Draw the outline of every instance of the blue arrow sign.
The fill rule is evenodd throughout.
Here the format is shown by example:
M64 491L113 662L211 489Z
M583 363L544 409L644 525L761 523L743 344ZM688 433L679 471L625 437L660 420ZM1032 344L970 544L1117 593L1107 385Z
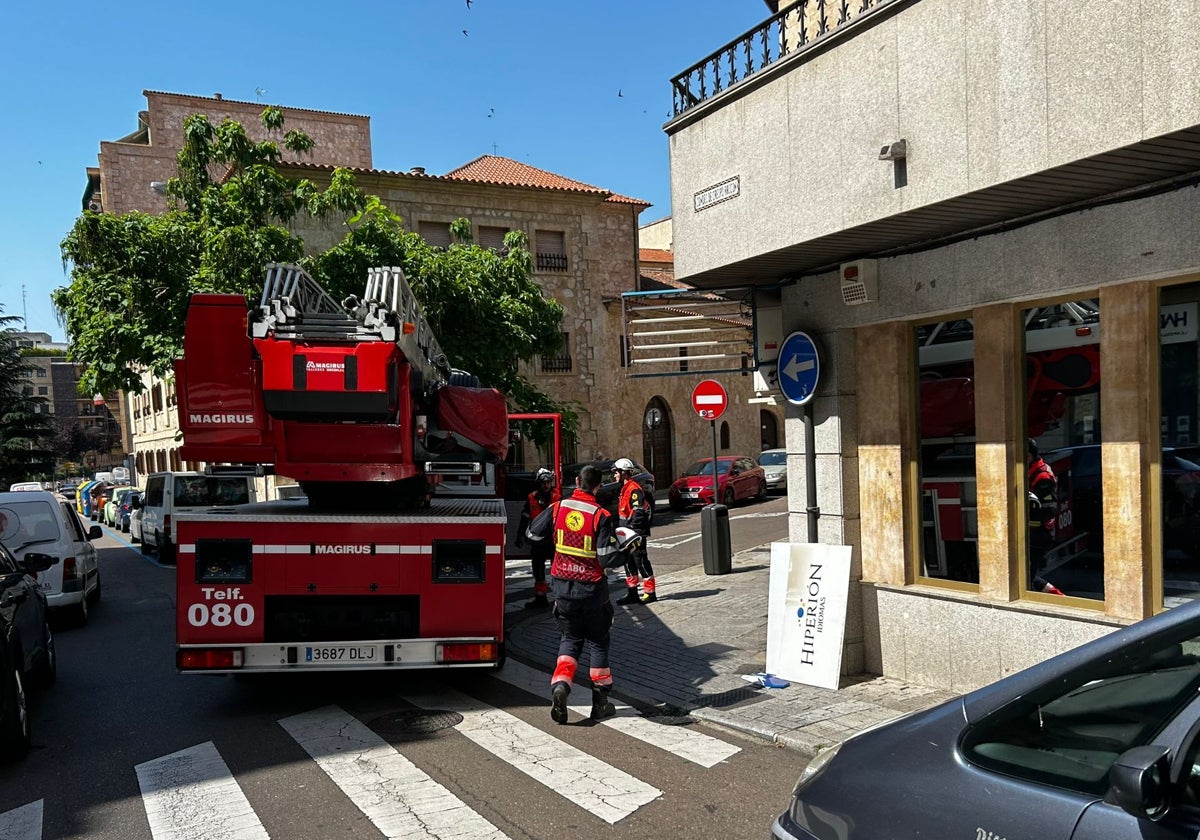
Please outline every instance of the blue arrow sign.
M793 404L802 405L811 400L815 393L820 373L820 359L816 343L804 332L798 331L790 334L783 343L778 358L778 381L784 397Z

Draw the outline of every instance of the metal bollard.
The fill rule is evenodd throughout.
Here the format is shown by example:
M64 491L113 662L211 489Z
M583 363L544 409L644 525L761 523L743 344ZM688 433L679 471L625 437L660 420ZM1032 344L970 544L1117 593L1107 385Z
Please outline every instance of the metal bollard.
M731 546L729 530L728 506L720 504L710 504L701 509L701 534L704 570L707 575L726 574L731 573Z

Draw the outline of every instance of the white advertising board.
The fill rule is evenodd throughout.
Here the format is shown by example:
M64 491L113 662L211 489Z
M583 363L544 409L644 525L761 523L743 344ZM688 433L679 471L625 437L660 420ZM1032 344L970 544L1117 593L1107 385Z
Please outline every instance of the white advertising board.
M785 679L824 688L837 689L839 685L845 628L852 548L848 546L779 542L771 544L766 664L766 672Z

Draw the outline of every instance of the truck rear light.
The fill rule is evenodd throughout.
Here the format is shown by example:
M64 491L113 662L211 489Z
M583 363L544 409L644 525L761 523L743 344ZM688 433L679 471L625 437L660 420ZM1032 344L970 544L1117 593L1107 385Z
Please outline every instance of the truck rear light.
M66 557L63 561L63 582L78 580L78 574L76 558L72 557Z
M171 514L164 514L162 518L162 532L165 534L170 534L171 518Z
M444 643L436 645L436 659L439 664L462 662L494 662L497 658L497 644L492 642L483 643Z
M212 670L238 668L243 666L243 650L239 648L216 648L212 649L186 649L177 651L177 669L182 670Z
M479 583L485 580L486 543L482 540L434 540L432 544L432 575L434 583Z

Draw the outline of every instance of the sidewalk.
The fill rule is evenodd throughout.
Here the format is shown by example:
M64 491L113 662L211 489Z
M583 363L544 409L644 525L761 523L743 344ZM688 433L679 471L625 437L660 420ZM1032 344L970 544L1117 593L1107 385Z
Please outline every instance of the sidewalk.
M828 745L840 742L867 727L911 711L927 708L955 696L951 693L882 677L843 678L841 689L834 691L792 683L785 689L766 689L747 682L741 676L765 671L769 545L734 554L731 574L706 576L702 564L657 577L660 600L649 606L616 607L610 658L616 696L648 714L658 714L679 723L695 718L813 754ZM549 611L516 615L508 632L508 656L548 672L554 669L560 635ZM580 672L586 675L586 652Z

